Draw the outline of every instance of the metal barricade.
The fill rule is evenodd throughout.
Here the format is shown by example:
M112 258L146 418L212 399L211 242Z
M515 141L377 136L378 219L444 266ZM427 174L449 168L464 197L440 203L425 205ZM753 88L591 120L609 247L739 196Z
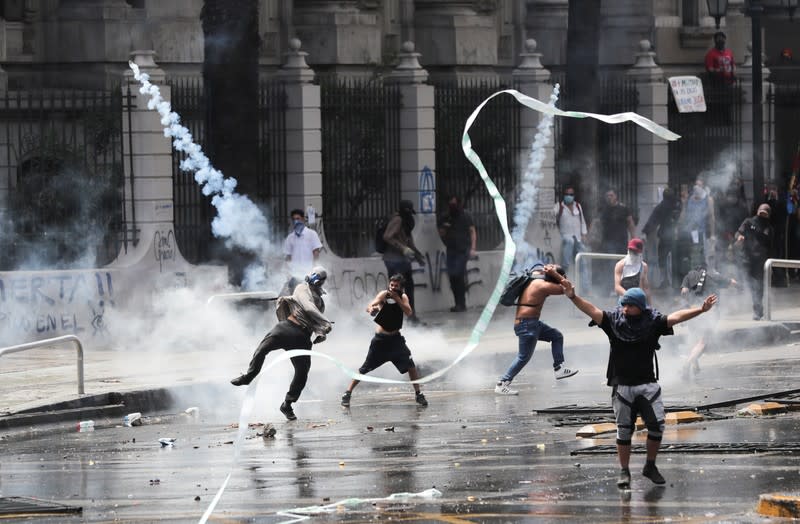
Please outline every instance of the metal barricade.
M771 315L771 295L772 269L774 267L788 268L795 269L800 269L800 260L776 259L769 258L764 262L764 273L763 282L764 286L763 293L763 308L765 320L772 320Z
M598 253L590 252L582 252L575 255L574 265L575 269L574 286L576 294L581 295L583 294L582 284L580 276L581 274L581 263L584 259L588 259L586 263L588 263L592 260L612 260L617 261L626 256L625 254ZM591 271L588 271L588 278L591 279Z
M65 342L74 343L77 351L77 364L78 394L83 396L84 392L84 375L83 352L83 347L79 338L74 335L66 335L64 336L56 337L8 347L0 348L0 357L6 354L14 353Z

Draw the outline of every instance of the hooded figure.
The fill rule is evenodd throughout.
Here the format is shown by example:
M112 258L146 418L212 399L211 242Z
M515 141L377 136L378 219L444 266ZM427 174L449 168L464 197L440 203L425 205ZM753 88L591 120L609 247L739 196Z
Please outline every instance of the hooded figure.
M231 380L232 385L238 386L250 384L260 372L267 354L277 349L291 350L295 349L310 350L312 346L311 336L316 334L313 345L325 340L327 335L332 329L332 324L324 315L325 304L321 296L325 293L323 287L328 272L321 266L316 266L306 276L304 281L296 286L292 295L279 297L277 303L276 312L279 322L271 331L266 334L252 356L247 372ZM289 421L297 418L291 405L298 400L306 384L311 363L309 354L290 358L294 369L294 375L288 391L279 409Z
M390 219L386 227L383 237L386 244L386 248L383 254L383 259L388 275L401 274L406 282L405 287L412 309L412 314L409 318L410 323L414 323L419 321L416 315L414 296L414 285L411 261L415 261L421 265L426 261L415 245L412 234L415 224L414 216L416 213L411 200L400 200L397 213Z
M764 263L771 254L775 235L773 227L770 222L771 209L768 204L761 204L758 208L756 215L744 220L737 231L735 245L742 248L742 264L751 293L753 304L753 320L760 320L763 315L763 291Z

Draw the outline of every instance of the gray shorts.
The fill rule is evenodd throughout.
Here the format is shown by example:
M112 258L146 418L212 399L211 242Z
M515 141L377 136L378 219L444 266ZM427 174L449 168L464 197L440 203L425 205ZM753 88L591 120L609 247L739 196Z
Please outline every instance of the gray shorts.
M661 389L658 383L653 382L634 386L618 385L614 387L612 393L612 402L617 428L617 444L630 444L632 435L635 430L637 416L641 416L648 431L648 439L661 441L664 429L665 414L661 396Z

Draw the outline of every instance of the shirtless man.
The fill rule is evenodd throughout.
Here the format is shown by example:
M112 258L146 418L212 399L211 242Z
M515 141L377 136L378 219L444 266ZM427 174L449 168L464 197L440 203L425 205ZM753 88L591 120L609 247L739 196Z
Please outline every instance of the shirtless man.
M360 374L364 375L390 361L402 375L408 373L410 380L415 381L420 377L404 338L400 333L403 321L403 316L412 317L413 311L408 296L404 291L405 278L400 274L396 274L390 277L388 290L380 291L367 307L366 311L373 316L376 324L375 334L371 342L366 359L359 369ZM349 407L352 391L361 381L354 379L342 397L341 402L342 406ZM417 383L413 383L416 403L422 406L427 406L428 402Z
M563 346L563 336L561 332L539 320L545 300L551 295L562 295L564 290L559 283L565 279L564 271L559 265L546 265L542 268L533 270L533 278L522 292L519 299L514 322L514 330L518 340L519 347L517 356L509 368L496 384L495 393L502 395L517 395L519 391L510 389L510 384L516 375L521 371L531 358L538 340L550 341L553 360L553 366L556 379L568 378L576 374L578 370L569 369L564 365Z

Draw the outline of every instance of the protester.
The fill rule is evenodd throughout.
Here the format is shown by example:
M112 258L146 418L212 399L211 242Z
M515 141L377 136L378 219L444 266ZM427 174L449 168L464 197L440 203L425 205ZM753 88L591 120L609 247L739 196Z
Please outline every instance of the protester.
M718 31L713 35L714 45L706 54L705 59L705 68L712 83L723 85L732 85L735 81L735 60L732 51L726 47L726 36L724 32Z
M635 236L635 224L631 210L625 205L620 202L615 189L610 189L605 193L606 204L600 211L598 218L592 222L591 229L600 228L600 240L599 251L603 253L616 254L625 254L628 240ZM600 293L615 295L609 279L605 278L603 280L594 282L599 288ZM602 261L595 264L602 268L597 274L604 275L612 274L615 263L611 261Z
M561 332L541 321L540 317L545 300L551 295L559 295L564 293L559 284L565 273L562 267L555 265L545 265L540 269L536 268L532 273L533 277L521 294L519 299L514 322L514 331L518 339L518 354L507 371L501 376L495 387L495 393L502 395L517 395L519 391L510 389L511 382L530 360L538 340L543 340L551 343L554 373L556 379L568 378L576 374L578 370L569 368L565 365L563 351L563 336Z
M467 270L468 259L476 257L477 232L471 215L464 210L462 200L457 196L452 196L448 202L448 211L439 221L438 228L439 234L446 248L446 264L451 290L453 294L455 305L449 310L453 312L466 312Z
M424 265L424 257L415 245L412 234L415 224L413 203L408 200L401 200L397 211L389 221L386 227L383 238L386 243L386 248L383 255L383 259L388 275L401 274L404 278L404 289L409 299L412 310L412 314L408 320L412 323L421 322L416 314L414 295L414 283L411 262L416 261L419 265Z
M639 288L631 288L620 298L618 307L610 311L604 311L575 294L573 284L566 278L560 282L565 296L596 325L602 329L609 339L610 350L606 376L608 385L612 387L612 401L617 429L617 449L620 471L617 484L620 489L630 488L631 477L629 468L632 435L636 427L636 419L640 415L648 431L646 443L646 461L642 474L658 485L665 485L665 480L655 464L664 431L665 415L660 387L658 381L655 351L660 348L658 341L661 336L673 334L673 326L707 312L717 301L716 295L709 295L700 307L680 310L666 315L648 307L644 291Z
M403 322L403 315L411 317L413 313L408 296L404 291L404 279L402 275L396 274L390 277L388 289L379 292L366 308L367 312L374 316L374 322L376 323L375 334L371 342L366 359L359 369L360 374L365 375L387 362L391 362L401 374L408 373L410 381L415 381L420 377L404 338L400 332ZM342 397L341 404L346 407L350 406L352 392L361 381L353 379ZM416 403L422 406L427 406L428 402L417 383L412 383L415 393Z
M555 205L554 210L556 217L556 222L561 238L561 266L567 274L569 269L577 254L586 251L588 229L581 205L576 199L574 186L568 185L563 188L562 200ZM585 275L581 276L582 284L588 284L588 268L584 267L581 272Z
M650 295L650 289L648 275L648 264L643 260L644 242L638 238L634 238L629 241L627 248L627 255L616 263L614 270L614 287L617 295L622 296L628 289L636 287L643 289L649 301Z
M292 295L279 297L277 302L276 313L279 322L263 339L254 352L246 373L230 381L235 386L248 385L258 375L268 354L277 349L291 350L296 349L310 350L312 346L311 336L317 334L312 344L323 342L332 328L332 323L324 316L325 304L322 296L325 292L323 286L327 277L327 271L319 266L313 268L304 281L296 286ZM291 404L297 402L306 384L311 364L310 355L291 357L295 374L279 410L290 420L297 419Z
M691 268L708 262L706 258L706 242L710 246L715 243L715 217L714 202L702 179L698 178L690 192L686 196L683 206L683 211L680 219L679 232L681 259L680 271L683 275Z
M758 208L756 216L745 219L737 231L735 245L742 249L742 259L744 270L751 293L753 305L753 320L760 320L763 316L763 292L764 264L769 257L773 246L774 236L774 230L770 222L771 207L767 204L761 204Z
M653 245L653 239L657 239L657 263L660 282L656 287L660 289L668 287L671 280L678 280L673 277L676 265L676 251L677 225L680 217L682 205L679 198L675 195L672 189L667 187L663 191L662 200L654 209L642 230L648 241ZM672 255L672 262L670 265L670 255Z
M290 295L296 286L310 270L313 265L318 261L322 245L318 235L313 229L306 227L304 212L300 209L293 209L290 213L292 224L292 230L287 236L284 242L284 252L290 276L280 295Z
M737 285L737 281L733 278L725 276L712 269L708 269L705 265L700 265L689 272L684 278L681 285L681 295L685 302L687 307L697 306L703 301L702 297L708 294L714 294L719 296L719 290ZM699 358L706 349L710 336L721 319L719 306L712 313L711 318L706 322L700 323L690 331L690 337L693 341L692 348L682 370L683 379L688 379L690 371L699 374Z

